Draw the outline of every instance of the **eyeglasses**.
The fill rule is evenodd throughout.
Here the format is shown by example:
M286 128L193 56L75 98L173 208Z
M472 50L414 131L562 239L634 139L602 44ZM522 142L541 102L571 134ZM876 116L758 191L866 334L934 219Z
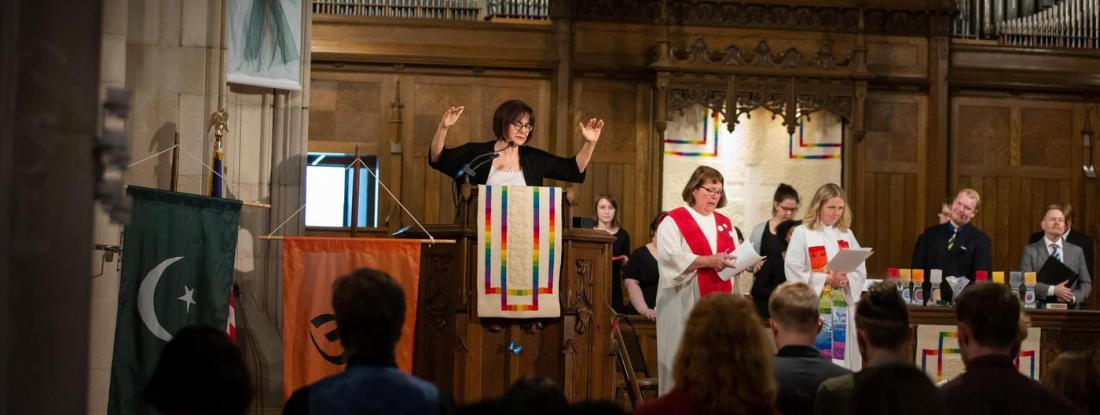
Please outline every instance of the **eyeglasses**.
M778 205L778 209L781 211L794 213L798 210L798 206L791 207L787 207L782 205Z
M713 189L705 187L700 187L700 189L705 190L708 195L713 196L718 195L716 196L721 196L724 192L722 188Z
M512 126L518 130L523 130L532 131L533 129L533 124L515 121L510 123Z

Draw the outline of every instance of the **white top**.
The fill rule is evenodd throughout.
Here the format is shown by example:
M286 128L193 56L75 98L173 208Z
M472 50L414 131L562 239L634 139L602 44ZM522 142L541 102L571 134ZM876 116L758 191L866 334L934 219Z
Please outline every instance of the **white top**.
M1043 239L1047 249L1048 255L1053 255L1053 250L1051 245L1055 245L1058 247L1059 255L1060 256L1059 260L1063 260L1062 256L1064 256L1063 243L1064 238L1060 238L1056 241L1052 241L1048 238L1045 235Z
M812 230L803 225L799 225L793 231L785 259L785 272L787 280L806 283L812 286L819 297L824 289L827 273L812 271L808 251L809 247L820 246L825 248L827 260L832 260L840 249L839 241L846 241L850 248L861 248L852 231L841 232L836 226L825 226L820 230ZM848 305L847 316L845 356L833 356L833 362L854 372L861 370L862 362L857 341L857 328L855 322L855 310L866 280L866 264L861 264L852 272L845 273L849 283L843 290Z
M696 270L687 271L698 255L694 254L681 233L674 219L667 218L659 224L656 234L656 241L659 282L655 308L656 312L658 377L659 394L664 394L673 389L672 368L689 314L694 305L700 297ZM700 228L712 251L716 251L718 231L715 214L703 215L688 206L687 210ZM725 280L733 277L733 268L727 268L717 274ZM722 231L733 233L733 229L723 229ZM737 240L734 236L733 241L736 250ZM736 288L736 280L732 284Z
M527 184L523 175L522 169L514 171L508 171L498 170L494 167L491 168L486 181L486 185L509 185L526 186Z

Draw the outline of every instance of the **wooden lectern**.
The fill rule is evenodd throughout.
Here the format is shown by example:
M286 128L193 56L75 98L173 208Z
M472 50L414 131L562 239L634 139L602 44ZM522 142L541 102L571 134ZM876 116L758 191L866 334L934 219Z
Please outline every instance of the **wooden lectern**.
M570 402L612 398L615 379L610 327L613 312L610 307L611 247L614 237L602 231L572 228L571 221L576 192L566 188L563 199L564 219L562 223L564 252L559 290L562 314L559 318L525 319L481 318L477 315L475 269L477 186L463 185L457 223L452 225L426 225L427 230L437 239L455 239L457 244L440 244L422 247L412 374L435 383L440 388L451 393L459 405L500 396L514 382L525 377L547 377L560 384ZM397 237L426 238L422 231L407 231Z

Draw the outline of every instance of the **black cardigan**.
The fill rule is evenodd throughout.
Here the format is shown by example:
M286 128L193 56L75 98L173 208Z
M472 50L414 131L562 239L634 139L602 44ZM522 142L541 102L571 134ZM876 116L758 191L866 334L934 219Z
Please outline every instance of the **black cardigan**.
M528 186L542 186L544 179L553 179L582 184L586 176L585 172L581 172L577 166L576 157L565 158L556 156L545 151L527 146L519 146L519 163L523 173L525 181ZM432 161L429 153L428 162L431 167L461 183L466 180L458 175L464 165L477 157L494 151L495 141L467 143L454 148L444 148L436 161ZM491 160L477 168L474 175L470 179L470 184L485 184L492 164ZM474 164L477 164L489 158L486 157Z

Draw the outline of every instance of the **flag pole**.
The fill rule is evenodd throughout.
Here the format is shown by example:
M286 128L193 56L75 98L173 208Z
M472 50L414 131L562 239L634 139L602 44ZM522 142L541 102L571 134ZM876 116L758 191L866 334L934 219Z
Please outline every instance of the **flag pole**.
M174 135L173 147L172 151L171 172L170 190L176 193L178 185L179 152L180 139L178 130Z
M415 239L393 238L378 238L381 239L408 240L412 241L416 241L423 244L456 244L458 240L452 239ZM286 238L283 236L275 236L261 235L256 238L262 240L283 240Z
M355 150L353 172L353 182L351 219L350 236L355 237L358 230L359 193L360 183L360 167L358 162L360 159L360 154L359 145L355 145Z

